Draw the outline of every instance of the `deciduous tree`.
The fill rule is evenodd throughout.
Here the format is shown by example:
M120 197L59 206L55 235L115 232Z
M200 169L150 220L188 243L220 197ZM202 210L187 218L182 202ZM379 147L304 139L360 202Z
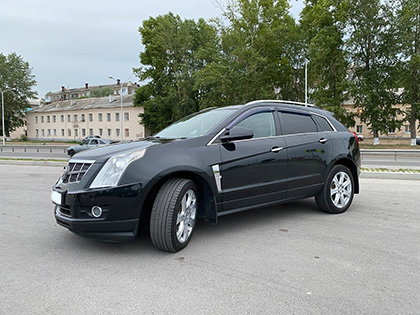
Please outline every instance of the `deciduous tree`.
M3 91L12 89L12 91L4 92L4 105L5 135L10 137L10 133L17 128L24 125L24 113L30 106L28 100L31 99L36 98L37 93L31 89L36 85L35 77L32 73L32 69L28 62L24 61L22 57L14 53L7 55L0 53L0 90ZM0 121L1 119L1 111L0 113Z

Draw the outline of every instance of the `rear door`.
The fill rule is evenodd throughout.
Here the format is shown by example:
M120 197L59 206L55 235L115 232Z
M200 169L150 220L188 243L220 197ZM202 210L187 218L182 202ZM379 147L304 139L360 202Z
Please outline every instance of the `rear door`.
M329 137L327 132L322 129L310 113L301 111L280 111L280 122L282 131L285 136L288 157L287 164L288 179L287 198L303 197L312 195L316 193L324 183L324 180L327 168L332 156L332 142Z
M252 109L245 113L231 125L227 127L239 126L248 128L253 130L255 136L251 139L234 141L220 144L221 155L222 161L220 165L221 180L223 196L223 211L236 210L247 208L284 199L286 194L287 166L287 159L285 147L285 141L283 137L278 135L278 122L273 108L259 108L258 110Z

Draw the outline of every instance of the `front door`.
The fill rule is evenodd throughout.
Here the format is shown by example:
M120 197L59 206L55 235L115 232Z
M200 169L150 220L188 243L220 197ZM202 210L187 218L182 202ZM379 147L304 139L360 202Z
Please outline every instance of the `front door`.
M287 174L287 163L286 144L283 136L278 136L274 114L272 110L265 110L248 116L244 113L244 118L235 125L252 129L255 136L251 139L234 141L220 144L222 161L220 165L221 179L223 198L223 211L236 210L250 208L257 205L261 205L280 200L285 198Z

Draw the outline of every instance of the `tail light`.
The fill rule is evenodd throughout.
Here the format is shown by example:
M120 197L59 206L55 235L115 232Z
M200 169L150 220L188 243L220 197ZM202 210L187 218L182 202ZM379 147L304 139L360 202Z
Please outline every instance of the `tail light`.
M355 137L358 145L359 147L359 139L356 133L354 132L349 132L352 133Z

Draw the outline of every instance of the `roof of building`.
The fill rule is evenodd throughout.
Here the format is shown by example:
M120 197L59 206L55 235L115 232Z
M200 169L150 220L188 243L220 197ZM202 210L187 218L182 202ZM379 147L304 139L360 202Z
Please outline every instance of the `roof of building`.
M33 112L37 113L40 112L46 112L69 111L84 110L105 108L119 108L121 105L120 96L112 95L108 97L92 98L87 98L70 100L66 100L54 103L43 105L37 108L34 108ZM133 106L133 94L128 95L123 95L123 107L129 107Z
M126 82L124 82L111 84L97 85L91 86L86 83L87 84L83 87L71 88L66 88L62 85L62 90L51 92L46 93L46 96L54 95L59 94L68 93L81 92L93 90L102 88L107 87L115 89L120 89L122 85L122 87L130 87L137 88L138 86L137 84L130 81Z

